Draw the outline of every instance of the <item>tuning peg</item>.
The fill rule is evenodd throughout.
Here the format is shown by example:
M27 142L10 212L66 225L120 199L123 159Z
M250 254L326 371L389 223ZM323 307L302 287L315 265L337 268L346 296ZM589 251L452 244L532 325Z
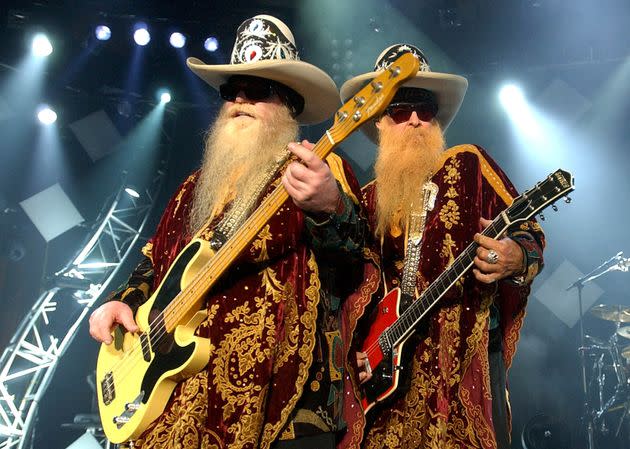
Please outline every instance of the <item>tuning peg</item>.
M553 204L552 205L552 209L557 212L558 210L558 209L557 205Z
M541 213L540 212L539 217L541 221L545 221L545 217L543 213Z
M401 71L400 67L397 66L393 67L389 66L388 70L390 73L390 78L393 78L398 76L399 75Z
M354 97L354 100L357 106L363 106L365 103L365 98L361 96L359 97Z
M565 199L565 203L571 203L572 199L571 198L567 196Z

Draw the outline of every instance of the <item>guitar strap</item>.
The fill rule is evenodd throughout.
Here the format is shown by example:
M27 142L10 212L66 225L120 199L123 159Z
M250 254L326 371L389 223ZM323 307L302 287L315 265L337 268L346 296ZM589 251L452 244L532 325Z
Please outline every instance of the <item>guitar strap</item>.
M413 205L407 225L405 257L403 268L403 274L401 284L401 297L400 312L403 312L417 296L416 285L417 271L420 259L421 248L421 244L426 224L426 219L429 211L433 210L438 191L438 185L428 180L422 187L422 207L418 208Z
M257 177L254 182L256 186L250 195L243 197L239 197L234 200L222 219L214 228L210 242L212 249L216 251L222 247L250 215L257 201L275 177L281 168L285 166L289 159L290 153L286 150L271 166ZM201 238L201 236L210 225L214 216L210 216L206 222L195 235L194 238Z

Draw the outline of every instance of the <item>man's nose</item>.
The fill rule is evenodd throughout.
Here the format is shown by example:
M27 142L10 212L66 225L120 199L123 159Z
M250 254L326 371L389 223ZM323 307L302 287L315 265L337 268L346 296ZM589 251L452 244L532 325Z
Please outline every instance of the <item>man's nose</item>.
M409 124L413 126L420 126L422 123L415 110L412 112L408 121Z
M235 99L234 100L235 103L241 103L239 104L250 102L244 90L239 90L236 95Z

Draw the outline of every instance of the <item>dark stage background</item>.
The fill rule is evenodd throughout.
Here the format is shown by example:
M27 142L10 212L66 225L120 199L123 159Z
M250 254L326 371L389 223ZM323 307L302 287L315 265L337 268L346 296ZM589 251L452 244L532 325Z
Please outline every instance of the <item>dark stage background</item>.
M517 356L509 375L513 418L513 449L520 448L523 428L535 415L546 414L571 435L571 449L587 447L580 417L584 401L578 353L580 334L575 318L579 306L576 291L564 291L581 274L585 274L621 250L630 254L628 196L630 192L628 125L630 117L630 3L626 0L425 0L187 1L7 1L0 6L0 209L0 349L4 349L43 286L41 280L60 269L76 251L87 230L78 226L46 244L18 203L58 182L87 221L94 220L105 201L118 186L124 169L141 182L163 160L168 175L144 236L148 239L172 191L199 163L204 130L219 106L218 95L188 72L184 57L193 55L209 63L228 63L236 28L243 19L265 12L283 19L293 30L302 58L328 71L339 86L349 78L372 69L375 58L387 45L407 41L425 50L434 71L467 75L470 85L460 113L446 134L449 145L476 143L487 149L522 191L559 167L572 171L577 186L570 205L560 204L558 213L548 211L543 225L547 234L546 267L534 284ZM86 321L64 356L44 397L34 427L33 448L63 449L82 434L80 430L60 427L79 413L90 413L94 401L86 378L94 369L98 345L89 338ZM93 162L68 125L98 110L104 110L121 135L127 137L154 105L156 89L163 86L170 88L174 100L166 106L160 145L148 148L134 141ZM39 92L27 91L21 81L30 76L19 63L27 56L30 36L35 29L48 32L55 48L46 66ZM605 274L594 281L598 288L594 303L630 307L630 273L617 270ZM375 148L357 132L340 146L339 152L350 160L361 182L370 180ZM597 448L630 447L626 421L621 420L622 407L597 422ZM53 148L41 145L39 125L33 120L34 105L43 100L57 107L58 144ZM504 82L514 82L523 88L530 115L509 114L499 103L498 92ZM583 323L587 333L602 340L610 339L616 323L587 314ZM153 34L151 43L140 51L133 42L128 29L140 18L148 23ZM167 45L167 33L176 28L188 34L188 45L179 51ZM95 42L92 29L101 19L109 23L113 33L111 41ZM316 141L330 123L303 129L303 136ZM211 54L201 46L207 35L217 36L219 49ZM602 392L607 399L616 385L609 371ZM139 259L139 251L125 262L127 274ZM589 374L601 351L588 353ZM613 436L620 421L625 438ZM604 356L604 370L611 370L609 360ZM630 340L620 339L622 349L630 345Z

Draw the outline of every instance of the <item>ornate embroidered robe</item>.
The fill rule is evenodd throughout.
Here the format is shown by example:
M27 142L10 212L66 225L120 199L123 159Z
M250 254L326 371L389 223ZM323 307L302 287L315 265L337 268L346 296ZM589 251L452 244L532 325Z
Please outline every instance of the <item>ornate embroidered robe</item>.
M330 301L323 303L322 292L337 294L322 276L319 256L313 249L313 240L329 238L324 229L307 230L305 215L289 198L207 296L208 320L199 328L199 334L211 340L208 368L178 384L164 412L134 443L134 448L267 448L280 436L291 437L290 418L306 388L316 391L321 388L318 380L307 383L314 360L317 341L318 311L330 306ZM138 280L121 294L119 299L138 306L150 289L158 286L171 264L190 239L185 225L197 174L193 174L183 183L168 204L155 234L143 251L152 263L145 262L145 271L151 275L152 285L148 287ZM343 388L352 390L348 364L349 343L357 316L349 320L339 317L337 334L321 336L331 343L325 371L331 376L336 388L331 387L329 407L336 407L346 401ZM350 202L343 217L335 217L331 230L356 225L356 210L350 211L360 195L358 185L348 165L334 154L326 160ZM343 411L342 420L349 430L346 437L349 447L358 447L363 426L354 424L363 417L361 412L351 400ZM339 242L338 253L330 253L330 241L321 241L322 252L329 255L326 262L348 266L347 257L352 245L345 241ZM218 217L202 236L210 239ZM324 410L316 418L325 422L328 418ZM326 271L334 270L334 265L326 265ZM279 177L268 190L279 184Z
M474 276L470 273L452 287L425 319L410 354L410 386L407 392L385 407L376 410L376 419L368 431L363 445L364 449L398 448L449 449L496 448L492 417L488 352L489 323L491 305L497 308L502 333L505 366L509 367L515 352L530 286L519 286L507 279L488 286L475 281ZM517 193L503 172L481 148L470 145L460 145L444 152L441 168L431 179L440 188L434 209L428 213L421 249L416 281L417 291L423 291L473 239L474 234L480 231L479 217L492 219L508 206ZM404 259L405 231L399 235L386 237L382 248L384 285L380 289L382 294L400 285ZM376 183L370 183L363 190L363 200L369 213L370 224L375 224ZM544 242L541 230L535 222L528 222L513 232L534 235L541 248ZM540 265L534 264L529 281Z

